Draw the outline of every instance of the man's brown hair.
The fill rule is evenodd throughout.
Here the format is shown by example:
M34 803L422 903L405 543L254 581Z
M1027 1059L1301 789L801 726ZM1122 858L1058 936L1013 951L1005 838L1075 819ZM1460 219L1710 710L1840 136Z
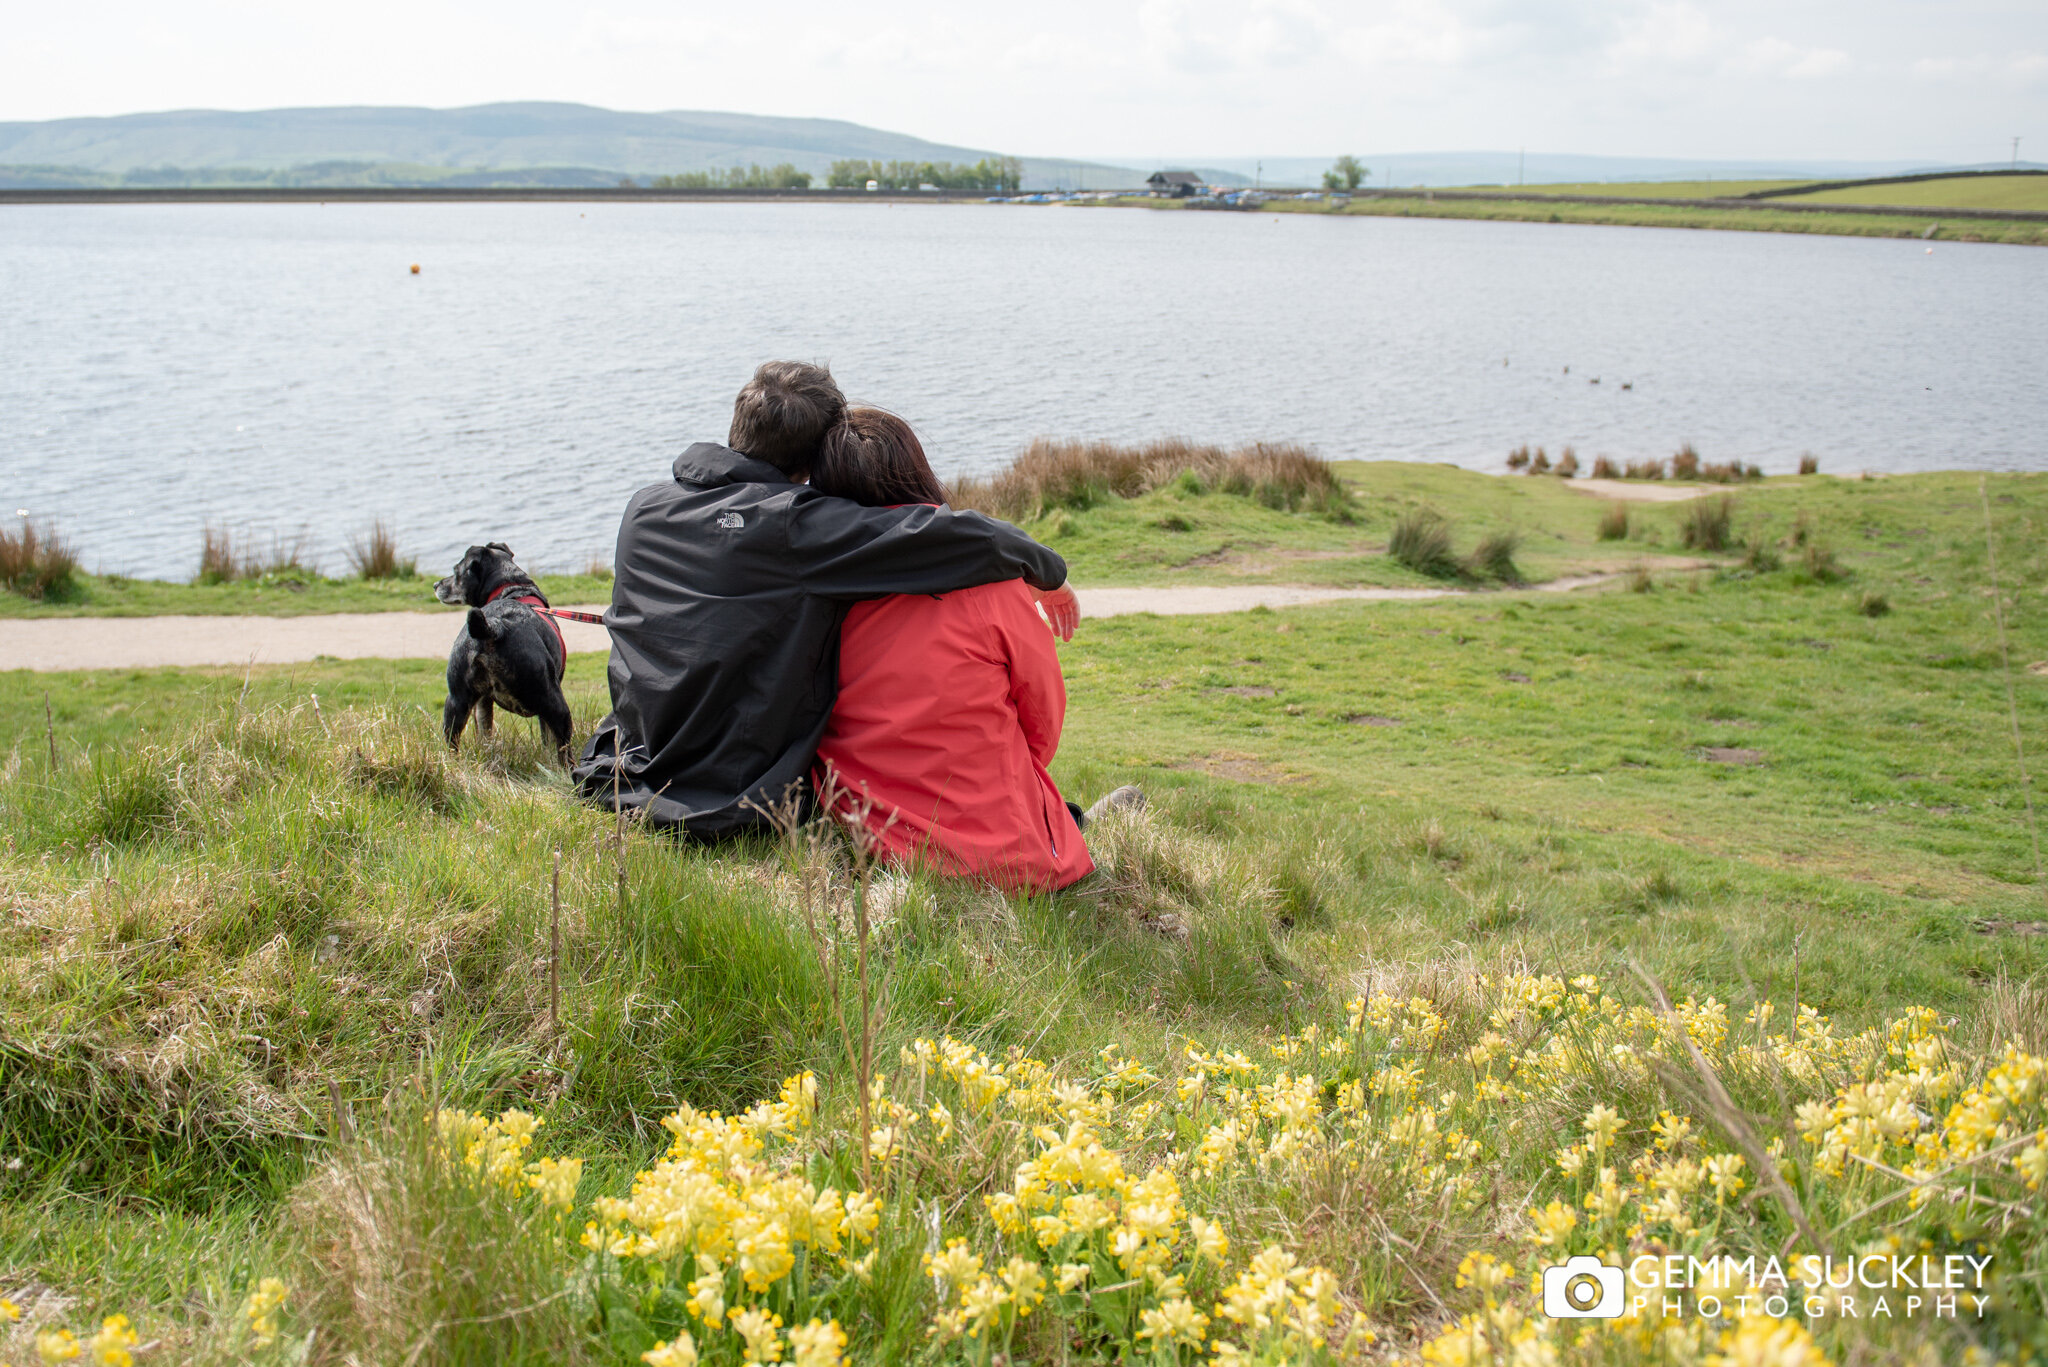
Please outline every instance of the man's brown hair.
M844 414L846 401L827 367L798 362L773 361L761 364L736 398L727 446L795 477L804 474L813 464L824 435Z

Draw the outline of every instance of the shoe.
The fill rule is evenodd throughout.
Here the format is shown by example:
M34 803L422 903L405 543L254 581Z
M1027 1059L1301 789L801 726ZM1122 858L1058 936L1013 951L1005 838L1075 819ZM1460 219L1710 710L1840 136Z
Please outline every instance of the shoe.
M1125 785L1114 790L1100 799L1084 813L1081 825L1083 829L1113 812L1142 812L1146 806L1146 797L1141 788L1133 785Z

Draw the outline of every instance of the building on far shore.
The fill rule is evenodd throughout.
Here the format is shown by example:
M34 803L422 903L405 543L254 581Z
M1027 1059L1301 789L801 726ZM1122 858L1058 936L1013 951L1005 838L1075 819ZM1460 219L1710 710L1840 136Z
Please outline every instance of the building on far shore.
M1192 173L1183 171L1158 171L1149 176L1146 183L1151 195L1155 197L1187 197L1202 193L1206 187L1200 178Z

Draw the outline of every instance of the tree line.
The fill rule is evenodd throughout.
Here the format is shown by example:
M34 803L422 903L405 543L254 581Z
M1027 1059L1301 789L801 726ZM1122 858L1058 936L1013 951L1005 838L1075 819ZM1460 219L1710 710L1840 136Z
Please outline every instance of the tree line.
M891 160L887 162L855 159L834 161L827 178L827 186L861 188L873 180L881 190L914 190L925 184L947 190L974 189L1014 193L1020 189L1023 171L1021 159L1006 156L983 159L971 165L945 162Z
M767 168L754 163L742 168L736 166L720 171L704 171L655 176L648 183L651 188L664 189L808 189L814 176L786 162Z

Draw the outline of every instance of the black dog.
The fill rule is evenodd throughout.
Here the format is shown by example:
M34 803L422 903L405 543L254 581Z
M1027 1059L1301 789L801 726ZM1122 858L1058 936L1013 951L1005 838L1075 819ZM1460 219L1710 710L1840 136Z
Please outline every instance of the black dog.
M452 646L447 673L448 696L444 706L444 735L455 749L473 710L481 733L492 733L494 704L516 715L536 717L566 764L573 720L560 686L566 663L566 644L552 619L535 610L548 604L530 577L517 567L508 545L496 542L468 548L451 575L436 584L436 597L446 605L469 605L466 628Z

